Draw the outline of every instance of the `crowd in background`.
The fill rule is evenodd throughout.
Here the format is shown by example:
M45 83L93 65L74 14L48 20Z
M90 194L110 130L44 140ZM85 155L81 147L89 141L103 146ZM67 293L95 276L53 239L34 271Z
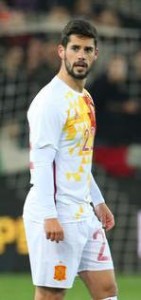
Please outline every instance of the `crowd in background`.
M16 120L19 125L18 136L18 142L21 147L28 147L28 131L26 117L26 112L29 105L34 96L43 86L49 82L59 69L59 61L57 53L58 34L37 34L26 34L13 36L3 35L0 37L1 41L0 54L1 65L0 70L0 112L1 126L10 119ZM141 53L140 42L131 53L129 57L122 53L112 53L109 57L107 56L100 67L95 66L88 79L87 87L93 97L96 106L98 127L96 143L100 144L115 145L137 143L141 143L141 137L140 133L141 123L141 92L140 88L141 78ZM45 1L31 0L33 1L21 0L9 0L5 1L0 1L0 23L4 26L8 26L12 24L22 24L31 17L41 15L51 23L64 22L72 16L78 16L90 18L96 26L107 26L111 28L137 27L138 32L140 31L141 23L139 19L135 18L131 15L125 16L122 11L116 10L112 7L106 5L108 1L97 1L87 0ZM133 74L132 78L136 86L137 93L132 94L128 87L130 79L129 74ZM132 23L128 22L132 17ZM104 54L100 53L100 57Z
M8 26L8 24L23 23L27 21L27 17L32 18L32 16L38 18L39 14L51 21L61 21L75 16L82 15L91 19L94 20L95 24L106 25L120 27L124 27L137 28L141 26L140 14L141 4L139 0L122 0L118 1L104 0L106 1L98 0L51 0L53 1L45 0L7 0L0 0L0 22L1 26ZM128 8L128 14L126 13Z

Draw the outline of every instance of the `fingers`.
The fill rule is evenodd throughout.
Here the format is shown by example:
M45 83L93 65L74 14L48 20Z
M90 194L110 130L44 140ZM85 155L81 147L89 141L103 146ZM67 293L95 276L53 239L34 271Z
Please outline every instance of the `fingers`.
M58 220L55 218L51 218L53 219L45 219L44 224L44 228L46 236L46 238L53 242L54 241L58 243L58 242L63 240L64 238L64 232L62 227Z
M101 216L100 220L102 224L103 230L104 228L107 232L108 231L114 227L115 223L114 217L113 214L109 213L111 214L105 214Z
M59 231L61 232L47 232L46 236L47 238L48 239L52 241L56 241L58 244L59 241L63 241L64 237L64 235L63 231Z
M115 225L115 221L113 215L108 221L107 219L106 226L106 231L108 231L112 229Z

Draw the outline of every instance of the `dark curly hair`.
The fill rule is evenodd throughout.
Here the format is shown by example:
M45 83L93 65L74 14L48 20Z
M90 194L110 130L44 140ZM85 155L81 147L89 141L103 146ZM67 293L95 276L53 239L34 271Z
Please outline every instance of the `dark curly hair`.
M75 35L83 36L93 38L95 46L97 46L97 31L95 27L88 21L83 19L74 19L70 21L69 21L65 27L62 33L61 40L61 44L65 47L66 47L69 41L70 35L74 34Z

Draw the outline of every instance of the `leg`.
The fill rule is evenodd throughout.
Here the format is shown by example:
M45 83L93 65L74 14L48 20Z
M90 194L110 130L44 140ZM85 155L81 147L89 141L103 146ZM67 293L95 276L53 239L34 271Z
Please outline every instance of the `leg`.
M79 267L79 273L80 277L86 285L91 295L93 300L117 300L117 289L112 258L107 239L105 233L100 224L96 226L92 221L90 224L90 232L88 240L83 250L81 261Z
M83 281L87 287L90 293L93 298L91 299L95 300L110 299L109 297L115 297L117 294L117 287L114 272L113 270L103 270L101 271L83 271L79 273L80 277ZM118 298L114 298L112 299L116 299Z
M41 287L36 287L35 293L35 297L34 300L62 300L64 299L65 291L64 289L57 288Z

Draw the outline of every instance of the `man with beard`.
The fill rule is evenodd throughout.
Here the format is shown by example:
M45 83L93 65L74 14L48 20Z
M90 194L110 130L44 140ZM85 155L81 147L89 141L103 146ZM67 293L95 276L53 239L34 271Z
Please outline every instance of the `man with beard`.
M63 30L61 43L58 47L58 54L61 60L61 65L59 73L37 95L31 104L28 113L28 118L30 130L30 151L31 187L24 206L24 220L30 260L33 283L36 287L34 300L64 300L65 290L72 287L76 275L78 274L86 285L93 300L117 300L117 292L112 260L104 229L109 230L114 226L114 217L105 203L101 193L91 173L93 149L93 144L96 127L95 112L92 99L88 92L84 88L86 78L98 54L96 29L87 20L71 20Z

